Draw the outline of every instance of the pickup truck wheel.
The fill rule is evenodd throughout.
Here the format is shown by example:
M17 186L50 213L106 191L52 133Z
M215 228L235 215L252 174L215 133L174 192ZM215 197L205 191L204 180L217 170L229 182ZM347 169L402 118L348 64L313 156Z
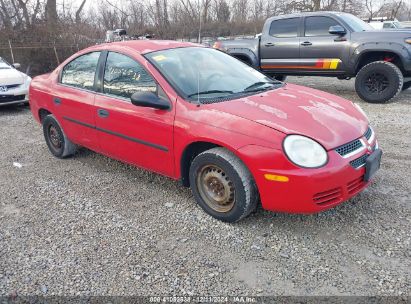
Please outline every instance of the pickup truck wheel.
M355 86L356 91L360 98L371 103L386 103L398 95L403 87L403 76L399 68L395 65L389 62L381 61L377 61L368 64L361 68L356 77Z
M285 75L277 75L273 76L274 79L279 81L284 82L286 80L287 76Z
M55 157L60 158L64 158L71 155L75 153L77 149L76 145L71 142L67 137L56 119L53 115L47 115L42 121L44 137L48 147L50 151Z
M190 184L194 197L202 209L210 215L219 220L227 222L235 222L240 220L248 215L256 209L259 198L257 187L251 174L242 161L231 152L223 148L213 148L202 153L195 157L191 165L189 174Z
M406 82L403 84L402 91L409 89L411 86L411 81L407 82Z

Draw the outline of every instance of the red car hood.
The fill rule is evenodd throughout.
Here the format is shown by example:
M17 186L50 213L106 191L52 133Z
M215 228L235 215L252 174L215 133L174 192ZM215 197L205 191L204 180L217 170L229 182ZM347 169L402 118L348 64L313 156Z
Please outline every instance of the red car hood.
M232 114L258 123L272 128L287 134L301 134L313 138L323 145L327 150L332 149L360 137L366 132L368 125L368 119L354 106L352 102L331 94L301 86L288 84L281 88L261 93L251 96L229 101L213 104L216 110Z

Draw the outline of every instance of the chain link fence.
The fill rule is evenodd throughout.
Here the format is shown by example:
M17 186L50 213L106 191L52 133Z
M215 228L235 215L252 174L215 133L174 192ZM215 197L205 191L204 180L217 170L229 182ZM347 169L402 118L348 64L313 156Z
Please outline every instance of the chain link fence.
M49 72L56 68L57 66L67 58L76 52L87 47L101 42L101 41L75 35L61 35L55 39L51 40L50 38L43 37L34 39L26 37L15 39L0 39L0 56L11 63L21 63L21 71L33 76Z

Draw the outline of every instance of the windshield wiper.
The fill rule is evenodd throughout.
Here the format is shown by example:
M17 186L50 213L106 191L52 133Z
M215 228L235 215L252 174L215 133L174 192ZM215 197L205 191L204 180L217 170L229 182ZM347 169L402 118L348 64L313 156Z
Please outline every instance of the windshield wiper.
M282 83L278 81L274 82L264 82L260 81L253 84L244 89L243 92L251 92L265 90L269 88L267 87L263 88L262 86L266 85L268 84L272 86L276 84L280 84Z
M206 90L208 91L203 91L194 93L187 96L187 97L191 97L199 95L203 95L217 93L228 93L232 94L234 93L233 91L225 90Z

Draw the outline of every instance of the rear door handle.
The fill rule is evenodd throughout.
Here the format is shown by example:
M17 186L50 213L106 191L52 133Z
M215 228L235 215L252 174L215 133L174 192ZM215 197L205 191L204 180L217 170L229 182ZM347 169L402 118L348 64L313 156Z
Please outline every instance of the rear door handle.
M98 109L97 112L99 117L103 118L107 118L109 116L109 112L107 110L103 109Z
M61 103L61 99L57 97L55 97L54 96L53 101L56 105L60 105Z
M265 46L268 47L275 46L275 44L270 42L268 43L266 43Z
M302 42L301 45L304 46L308 46L312 45L312 43L308 41L304 41L306 42Z

